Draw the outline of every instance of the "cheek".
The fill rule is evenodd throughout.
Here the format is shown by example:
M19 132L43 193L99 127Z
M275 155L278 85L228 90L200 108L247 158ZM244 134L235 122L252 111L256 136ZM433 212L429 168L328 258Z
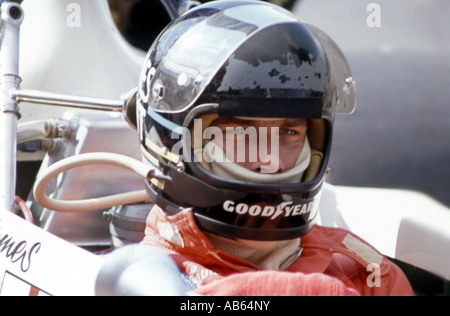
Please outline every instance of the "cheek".
M285 165L286 169L290 169L294 167L301 152L303 147L303 142L299 144L300 143L291 144L293 143L283 143L283 141L280 145L279 151L280 159L283 163Z

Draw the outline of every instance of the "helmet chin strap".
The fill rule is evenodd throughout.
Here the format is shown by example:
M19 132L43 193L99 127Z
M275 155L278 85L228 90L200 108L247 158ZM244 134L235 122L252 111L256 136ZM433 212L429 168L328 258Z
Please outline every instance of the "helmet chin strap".
M211 171L215 174L224 178L234 180L266 184L281 183L300 183L304 172L308 167L310 163L311 153L311 148L307 137L306 136L303 148L294 167L282 173L266 173L262 172L260 173L252 171L233 162L227 158L220 147L216 145L211 147L212 143L210 141L209 146L205 146L204 151L204 156L207 161L212 161L210 164ZM215 161L214 157L225 157L224 161Z

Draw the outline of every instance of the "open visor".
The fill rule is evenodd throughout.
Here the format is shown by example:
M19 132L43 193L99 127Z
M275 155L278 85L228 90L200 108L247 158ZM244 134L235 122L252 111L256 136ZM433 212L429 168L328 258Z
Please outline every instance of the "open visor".
M330 70L330 81L336 85L336 102L323 102L321 106L325 109L341 113L353 113L355 106L355 87L352 75L346 59L336 44L325 34L317 28L298 21L296 17L282 10L276 6L263 6L250 2L249 4L236 7L230 7L219 13L205 6L200 10L189 11L169 29L158 38L148 58L147 68L142 74L140 92L140 99L149 104L150 108L161 113L178 113L189 109L199 98L216 75L243 44L251 38L276 26L297 26L312 33L313 40L323 47ZM292 81L287 81L289 91L297 90L302 91L316 90L314 86L308 87L293 86ZM303 71L305 67L313 68L304 61L301 69L298 65L298 72Z
M356 107L356 83L351 71L350 67L342 51L337 45L329 36L319 29L311 25L307 25L320 42L326 52L330 68L332 78L336 87L337 97L336 99L335 112L343 114L352 114Z

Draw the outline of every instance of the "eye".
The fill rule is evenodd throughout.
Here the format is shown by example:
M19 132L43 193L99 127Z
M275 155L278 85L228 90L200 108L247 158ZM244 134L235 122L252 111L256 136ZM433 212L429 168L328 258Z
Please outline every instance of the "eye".
M297 134L297 131L296 131L292 129L282 129L281 132L282 135L293 136Z

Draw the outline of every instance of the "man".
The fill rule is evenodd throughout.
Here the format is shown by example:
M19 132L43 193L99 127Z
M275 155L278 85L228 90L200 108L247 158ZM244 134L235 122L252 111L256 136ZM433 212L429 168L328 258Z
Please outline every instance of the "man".
M315 222L330 153L334 114L338 112L351 113L354 109L354 82L346 60L336 45L324 33L312 26L298 21L295 16L276 6L258 1L214 1L189 11L171 24L157 39L150 50L140 80L137 105L137 123L144 158L172 180L166 181L153 180L147 184L147 192L156 205L149 214L144 243L165 248L186 276L192 290L200 294L213 295L412 295L411 287L400 269L359 238L344 230L316 226Z

